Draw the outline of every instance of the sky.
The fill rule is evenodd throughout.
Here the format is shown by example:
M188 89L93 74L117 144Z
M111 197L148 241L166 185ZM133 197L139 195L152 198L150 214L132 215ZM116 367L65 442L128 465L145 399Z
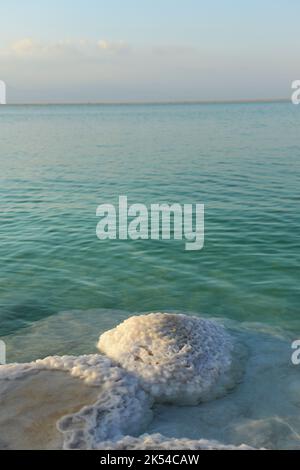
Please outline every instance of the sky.
M291 82L300 78L300 0L105 0L1 0L0 59L0 80L6 81L8 102L78 102L133 101L228 100L253 99L288 98L291 94Z

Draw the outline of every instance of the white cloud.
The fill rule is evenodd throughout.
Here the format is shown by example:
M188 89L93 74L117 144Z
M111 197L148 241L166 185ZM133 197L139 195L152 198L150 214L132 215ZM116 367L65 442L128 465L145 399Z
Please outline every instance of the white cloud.
M98 48L102 50L117 52L127 50L129 49L129 45L125 42L124 41L112 42L102 39L97 42L97 44Z
M35 45L34 41L30 38L25 38L20 40L19 40L11 44L9 50L6 52L13 52L17 54L25 54L32 53L35 47Z
M87 39L72 40L68 39L56 41L51 43L34 41L32 38L22 38L11 43L6 47L0 49L0 56L8 58L18 58L22 57L27 58L38 59L43 58L43 59L59 57L63 55L67 59L75 55L89 56L93 56L97 57L101 52L121 53L130 49L129 45L125 42L120 40L115 42L102 39L98 41L91 41Z

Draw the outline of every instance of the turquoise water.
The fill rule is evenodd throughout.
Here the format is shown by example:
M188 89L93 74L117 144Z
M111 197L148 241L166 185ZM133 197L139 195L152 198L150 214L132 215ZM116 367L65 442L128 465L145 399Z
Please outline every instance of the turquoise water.
M299 135L300 109L288 103L250 104L174 105L36 106L9 106L0 108L0 187L1 209L0 242L0 336L14 335L48 317L55 317L61 311L99 309L99 326L103 309L113 322L115 311L137 312L156 311L190 311L242 321L261 322L284 326L300 334L299 302L300 224L300 140ZM205 246L202 251L186 252L181 241L99 241L96 237L96 209L99 204L107 202L116 204L120 194L128 196L129 202L148 204L158 202L205 203Z

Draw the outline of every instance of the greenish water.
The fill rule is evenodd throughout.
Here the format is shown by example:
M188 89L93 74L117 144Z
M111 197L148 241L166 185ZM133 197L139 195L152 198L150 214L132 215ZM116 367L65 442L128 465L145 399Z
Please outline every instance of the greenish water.
M14 335L39 321L67 310L99 309L99 326L110 316L112 323L118 323L117 310L129 312L162 311L190 311L237 320L281 325L300 334L299 307L300 223L300 139L299 135L300 109L288 103L253 104L62 106L9 106L0 108L0 187L1 209L0 240L0 336ZM99 241L96 237L96 209L99 204L107 202L116 204L120 194L127 195L130 203L176 202L205 204L205 246L202 251L186 252L181 241Z
M147 432L163 434L168 437L209 438L228 444L239 445L244 442L257 448L284 449L300 449L300 391L299 368L291 363L291 342L300 337L299 292L300 241L300 140L299 136L300 108L287 103L253 104L172 105L48 106L0 107L0 187L1 209L0 240L0 338L6 342L8 362L24 362L50 355L95 353L98 336L136 312L171 311L219 318L242 348L245 358L239 362L241 380L232 391L219 399L193 407L157 405ZM103 203L117 204L119 195L127 195L130 203L205 203L205 245L202 251L185 251L183 241L100 241L96 236L96 207Z

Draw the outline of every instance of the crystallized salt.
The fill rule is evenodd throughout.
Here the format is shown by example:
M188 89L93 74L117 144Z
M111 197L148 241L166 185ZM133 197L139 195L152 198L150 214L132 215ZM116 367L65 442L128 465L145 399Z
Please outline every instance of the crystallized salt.
M99 350L115 361L125 369L134 374L140 379L143 386L157 401L181 404L195 404L201 401L213 398L220 392L220 385L229 382L233 347L230 336L223 327L214 322L200 318L177 314L158 314L153 314L131 317L116 328L105 333L101 336L98 345Z
M198 440L171 438L166 437L160 434L146 434L136 438L127 435L118 441L104 442L101 447L102 450L158 450L162 449L163 450L254 450L253 448L243 444L239 446L227 445L222 444L216 441L202 439Z

